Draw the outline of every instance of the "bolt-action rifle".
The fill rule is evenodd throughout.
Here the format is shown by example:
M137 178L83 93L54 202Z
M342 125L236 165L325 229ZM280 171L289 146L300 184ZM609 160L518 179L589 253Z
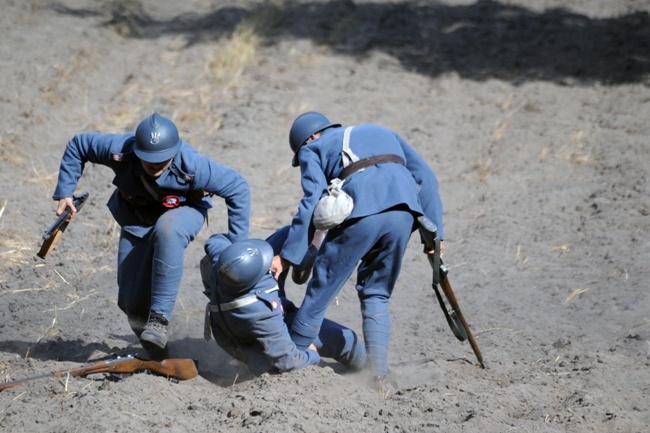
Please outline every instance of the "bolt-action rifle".
M16 380L4 383L0 383L0 391L17 386L30 381L47 377L65 377L68 375L78 377L85 377L90 374L105 373L117 374L132 373L147 371L157 375L180 380L186 380L194 378L198 375L197 362L191 359L165 359L161 361L153 361L141 359L130 355L110 360L100 361L77 368L66 370L51 372L23 379Z
M46 255L53 250L69 223L69 219L72 213L72 209L68 206L63 212L55 221L50 228L45 231L42 237L43 239L43 243L40 250L37 254L40 258L45 259ZM90 194L86 192L78 196L73 196L73 204L78 213Z
M432 286L435 292L446 319L452 331L459 341L469 340L470 345L475 354L478 361L482 368L486 368L479 348L461 311L451 286L447 277L448 271L444 265L440 256L440 240L437 235L437 226L425 216L418 217L419 226L419 230L427 250L435 250L434 254L428 254L429 262L433 270L433 277ZM439 284L441 286L444 294L451 308L447 309L445 302L438 289Z

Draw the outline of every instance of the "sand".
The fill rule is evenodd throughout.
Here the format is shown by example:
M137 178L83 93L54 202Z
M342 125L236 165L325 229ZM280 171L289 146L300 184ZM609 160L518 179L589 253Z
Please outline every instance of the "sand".
M198 268L206 238L226 228L226 211L222 200L210 211L209 223L187 250L182 287L171 324L171 356L199 361L199 377L180 382L149 374L43 378L0 392L0 432L273 432L644 432L650 423L649 227L650 7L644 0L401 1L188 1L1 0L0 33L0 229L0 380L7 381L79 367L99 359L143 353L117 304L116 255L119 230L105 205L113 189L110 169L88 165L77 189L91 197L47 259L37 258L42 233L55 219L52 195L65 143L79 131L128 132L155 110L174 119L184 140L222 164L235 168L247 178L252 190L251 237L264 237L291 220L300 199L299 171L290 166L289 127L298 113L316 109L342 124L379 123L400 133L424 156L439 177L444 209L448 278L489 368L481 369L469 345L458 341L448 328L431 287L431 271L417 236L412 237L391 305L392 323L390 365L398 380L398 393L385 400L357 375L345 374L332 362L288 374L254 377L203 336L204 297ZM328 310L328 317L360 331L359 305L351 279ZM305 287L292 285L289 296L299 305Z

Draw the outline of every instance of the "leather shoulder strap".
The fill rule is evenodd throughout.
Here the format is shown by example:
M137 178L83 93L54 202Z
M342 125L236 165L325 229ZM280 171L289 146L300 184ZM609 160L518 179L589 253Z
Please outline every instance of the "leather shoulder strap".
M338 178L342 180L359 171L371 166L391 162L400 164L404 166L405 164L404 160L400 156L393 154L381 154L368 157L357 161L350 164L343 169L339 175Z

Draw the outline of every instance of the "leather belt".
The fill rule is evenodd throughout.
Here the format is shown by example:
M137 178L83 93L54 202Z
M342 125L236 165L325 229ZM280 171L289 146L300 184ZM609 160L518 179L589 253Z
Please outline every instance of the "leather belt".
M359 171L371 166L390 162L399 164L405 166L405 162L400 156L393 154L380 154L361 159L346 166L339 174L338 178L342 180Z

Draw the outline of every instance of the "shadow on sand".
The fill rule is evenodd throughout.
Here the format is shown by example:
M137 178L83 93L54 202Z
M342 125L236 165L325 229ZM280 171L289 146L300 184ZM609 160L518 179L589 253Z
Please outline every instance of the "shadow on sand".
M38 343L19 341L0 341L0 352L12 352L22 357L28 357L45 362L50 361L86 364L130 355L144 359L148 358L134 335L111 335L111 338L122 340L129 343L128 347L118 347L99 342L89 343L79 339L73 340L66 340L59 338ZM208 344L202 339L185 338L169 342L169 358L189 358L198 362L199 375L205 379L221 387L227 387L253 379L254 375L242 364L234 361L212 341ZM69 368L76 368L81 365L70 365Z
M115 0L96 10L73 9L56 4L52 6L58 13L99 20L103 25L110 26L125 37L148 39L171 35L183 35L188 45L211 42L231 35L237 26L244 21L257 23L255 28L268 46L283 40L308 39L343 55L362 57L375 50L387 53L397 59L404 69L432 77L454 72L467 79L478 80L499 79L518 84L528 81L540 80L569 85L598 83L612 85L645 81L650 70L650 18L647 11L640 11L617 17L595 19L559 8L538 12L492 0L480 0L472 5L452 6L436 2L405 1L392 3L368 3L345 0L321 2L302 2L286 1L277 6L263 1L240 6L225 6L204 15L184 14L165 20L154 20L138 1L127 2Z

